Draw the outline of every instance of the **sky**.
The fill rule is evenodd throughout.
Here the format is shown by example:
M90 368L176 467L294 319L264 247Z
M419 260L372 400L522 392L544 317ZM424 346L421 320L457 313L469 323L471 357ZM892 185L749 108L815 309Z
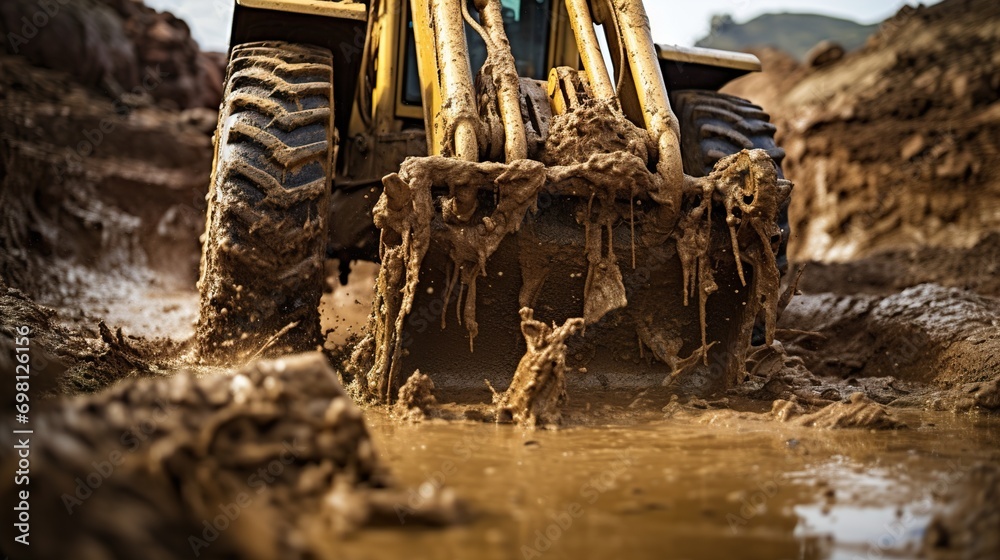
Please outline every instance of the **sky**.
M764 13L816 13L854 20L864 24L879 22L895 14L902 5L916 3L901 0L646 0L645 5L651 20L654 39L657 43L689 46L709 33L711 15L730 14L738 22L742 23ZM229 26L234 0L145 0L146 4L160 10L169 10L189 23L196 39L204 50L225 51L228 45ZM924 0L924 4L935 4L938 0Z

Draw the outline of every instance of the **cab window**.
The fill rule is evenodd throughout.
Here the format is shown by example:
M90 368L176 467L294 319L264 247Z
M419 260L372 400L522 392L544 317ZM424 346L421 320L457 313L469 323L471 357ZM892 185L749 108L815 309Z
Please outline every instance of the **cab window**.
M504 25L511 47L519 76L542 80L547 79L548 38L553 0L502 0L502 12L504 19ZM416 48L413 30L413 23L411 18L407 26L407 44L404 74L403 104L421 106L422 99L416 56ZM471 68L474 76L485 62L487 52L484 40L467 24L466 31ZM472 0L468 0L469 12L478 22L479 16Z

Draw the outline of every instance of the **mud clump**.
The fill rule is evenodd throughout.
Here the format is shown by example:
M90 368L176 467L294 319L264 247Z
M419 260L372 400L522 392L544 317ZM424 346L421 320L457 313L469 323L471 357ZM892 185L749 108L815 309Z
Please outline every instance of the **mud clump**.
M75 550L95 551L91 557L164 557L185 548L218 557L229 547L202 540L203 520L212 520L233 503L247 515L231 520L238 535L230 544L251 557L271 558L316 552L336 532L396 518L391 505L404 497L391 489L392 482L377 458L360 410L349 400L322 354L311 354L252 364L234 374L199 378L186 371L165 379L120 384L101 394L59 401L38 417L32 444L32 481L43 495L34 502L44 523L38 525L30 551L34 558L76 557ZM436 492L420 511L409 512L410 519L435 523L454 517L455 499ZM114 472L108 483L81 488L79 481L94 479L94 458L106 458ZM17 458L8 452L3 459L3 472L13 472ZM9 484L0 490L9 503L16 488ZM97 542L92 536L114 530L114 537Z
M803 414L803 409L787 401L776 401L771 413L779 420L807 427L813 427L825 429L858 429L891 430L905 428L905 424L896 419L885 407L872 401L861 392L852 394L845 402L835 402L813 413Z
M434 394L434 384L430 377L416 370L399 390L395 408L397 416L413 421L418 421L432 415L433 409L438 403Z
M987 410L996 410L1000 409L1000 378L985 383L975 384L970 388L977 406Z
M496 418L498 422L512 422L524 426L534 426L557 425L561 419L561 407L567 402L566 381L566 340L583 329L585 321L581 318L568 319L562 326L549 325L534 319L534 311L528 307L519 311L522 319L521 329L527 345L527 351L520 361L510 386L502 393L494 392L493 402L496 408Z
M609 102L592 100L583 103L572 111L554 116L550 124L550 128L541 161L549 166L561 166L585 163L596 153L627 153L647 162L651 152L655 153L656 148L647 132L621 117L619 112ZM587 142L582 142L580 138L586 138Z

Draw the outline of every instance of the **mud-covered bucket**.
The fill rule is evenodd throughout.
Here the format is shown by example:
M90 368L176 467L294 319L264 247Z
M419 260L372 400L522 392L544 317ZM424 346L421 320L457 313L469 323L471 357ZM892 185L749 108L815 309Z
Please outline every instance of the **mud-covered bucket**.
M565 355L552 357L569 387L613 389L670 385L695 394L712 392L739 382L756 322L771 338L779 296L779 276L775 259L779 236L777 210L789 194L790 184L777 178L773 162L764 151L750 150L723 159L707 178L687 178L680 208L670 209L642 193L641 175L648 172L641 162L610 162L620 154L599 154L575 168L550 167L528 160L511 164L462 162L440 157L410 159L398 174L385 178L385 191L376 209L376 224L382 229L381 266L370 331L355 353L362 389L379 400L391 400L399 386L417 369L429 376L441 393L458 400L479 400L490 393L486 382L500 390L509 386L525 355L535 322L559 325L576 318L583 328L565 340ZM536 363L530 367L541 371L550 366ZM532 310L529 322L520 310Z

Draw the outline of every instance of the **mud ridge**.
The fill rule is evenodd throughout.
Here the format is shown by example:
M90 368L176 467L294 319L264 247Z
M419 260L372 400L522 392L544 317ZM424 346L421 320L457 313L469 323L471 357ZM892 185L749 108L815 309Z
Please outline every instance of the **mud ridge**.
M331 536L372 524L399 523L394 506L406 501L378 460L361 413L345 394L333 371L320 353L252 364L234 373L200 378L190 372L180 372L167 379L122 384L99 394L54 402L40 418L33 444L32 480L42 495L36 498L37 515L45 520L32 535L31 558L77 557L82 549L93 557L188 557L193 549L216 559L231 554L252 558L296 557L331 553L336 541ZM440 490L408 512L407 522L445 524L459 520L461 507L449 490ZM221 541L203 540L203 520L218 516L220 504L234 504L247 515L238 515ZM107 476L106 484L81 489L79 480L89 480L95 458L105 458L115 476ZM112 527L119 531L114 541L98 541L93 537ZM17 458L6 452L2 464L3 472L12 472ZM14 486L8 482L0 490L8 502L14 499Z

